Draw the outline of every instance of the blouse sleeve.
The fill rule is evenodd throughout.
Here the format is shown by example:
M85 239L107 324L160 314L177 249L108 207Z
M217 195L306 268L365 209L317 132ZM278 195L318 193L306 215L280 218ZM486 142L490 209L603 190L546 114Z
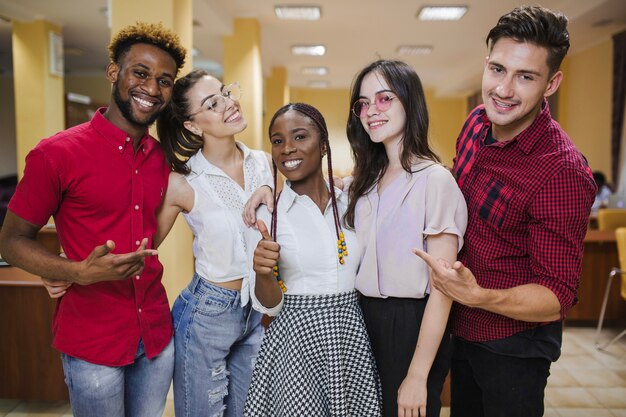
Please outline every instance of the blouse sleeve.
M249 270L248 279L249 283L250 299L252 302L252 307L258 311L269 316L275 316L279 313L283 306L284 301L284 297L281 297L279 304L271 308L265 307L257 298L255 292L256 274L253 268L253 262L254 252L258 243L261 239L261 235L257 229L247 227L245 235L247 251ZM260 206L257 210L257 218L264 221L269 229L271 218L266 206Z
M460 250L463 244L463 236L465 232L467 224L467 207L464 197L452 175L448 170L441 166L438 166L428 177L426 189L425 220L424 235L435 235L443 233L454 234L458 236L459 245L457 250Z

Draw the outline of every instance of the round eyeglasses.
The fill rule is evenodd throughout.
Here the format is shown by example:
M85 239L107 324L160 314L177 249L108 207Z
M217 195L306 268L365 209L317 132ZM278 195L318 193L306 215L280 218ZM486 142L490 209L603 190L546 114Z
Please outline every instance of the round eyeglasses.
M190 114L189 117L190 118L204 111L213 111L219 113L223 113L226 108L226 99L229 99L233 101L239 100L241 96L241 90L238 82L222 87L220 93L209 96L201 102L200 109L195 112Z
M392 101L396 98L391 93L387 92L380 92L375 95L374 102L377 109L382 112L387 111L391 107ZM369 100L364 98L355 101L352 107L352 111L354 115L360 118L365 117L371 104Z

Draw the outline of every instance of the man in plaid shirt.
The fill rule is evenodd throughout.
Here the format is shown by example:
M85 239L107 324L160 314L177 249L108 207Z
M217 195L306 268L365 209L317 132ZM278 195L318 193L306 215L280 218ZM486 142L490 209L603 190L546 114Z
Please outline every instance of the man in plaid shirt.
M483 104L471 112L458 138L453 171L468 204L468 222L464 246L454 266L434 259L424 252L415 250L433 269L432 285L457 301L452 323L455 349L452 364L451 417L543 416L544 392L551 363L559 358L562 335L562 320L576 301L587 222L595 194L595 184L586 161L557 122L552 119L546 98L556 92L563 77L559 67L569 47L566 16L535 6L518 8L502 17L486 38L490 53L486 59L482 84Z

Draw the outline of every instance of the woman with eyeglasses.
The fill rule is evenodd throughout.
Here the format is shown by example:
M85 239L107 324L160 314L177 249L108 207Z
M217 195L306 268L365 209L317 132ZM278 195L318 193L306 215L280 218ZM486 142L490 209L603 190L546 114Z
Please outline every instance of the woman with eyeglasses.
M380 377L383 397L383 415L388 417L407 416L439 416L441 405L440 396L450 363L451 345L447 324L452 301L429 284L429 267L411 252L413 247L423 249L437 258L453 263L460 248L467 221L467 211L464 199L454 179L429 146L428 139L429 120L424 93L419 77L409 65L400 61L379 60L364 68L356 77L351 90L351 108L347 125L347 135L352 148L355 164L345 219L348 225L355 228L360 248L361 263L356 280L356 288L361 293L360 302Z
M155 248L160 244L172 227L177 216L181 211L194 235L193 249L195 260L195 273L188 287L183 290L175 302L172 311L175 335L174 403L176 416L192 417L222 415L230 417L241 416L256 357L262 338L261 314L251 308L247 278L250 269L245 240L245 228L241 216L244 205L253 190L264 184L273 184L269 156L261 151L251 150L234 138L247 127L239 104L240 92L237 84L225 85L204 71L196 70L177 80L173 88L171 104L160 116L157 127L159 137L173 171L158 219L158 230L155 236Z

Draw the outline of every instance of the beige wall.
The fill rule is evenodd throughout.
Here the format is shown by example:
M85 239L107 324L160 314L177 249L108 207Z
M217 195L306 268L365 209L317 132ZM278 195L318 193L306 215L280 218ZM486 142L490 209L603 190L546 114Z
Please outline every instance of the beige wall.
M593 170L601 170L610 176L610 135L612 68L612 41L607 41L566 58L563 67L565 78L559 90L559 121L576 145L588 159ZM347 89L321 89L291 88L291 101L303 101L318 107L328 122L336 170L346 173L351 170L352 162L345 131L349 93ZM465 99L437 99L431 91L427 91L426 96L431 118L430 138L432 145L445 164L451 164L456 137L466 116ZM11 77L3 76L0 80L0 108L4 109L0 116L0 176L16 172L15 153L15 118ZM65 78L65 90L91 96L94 100L107 103L110 95L110 86L104 76L69 76ZM264 131L263 141L268 140Z
M610 160L611 114L612 68L613 64L612 53L612 41L608 40L598 45L567 57L562 68L564 72L564 79L559 90L559 121L564 129L578 148L587 158L592 170L601 170L610 178L611 173Z
M66 93L75 93L91 97L93 103L107 105L110 99L111 91L111 83L106 79L104 69L100 75L84 76L66 76L65 81L65 89Z

